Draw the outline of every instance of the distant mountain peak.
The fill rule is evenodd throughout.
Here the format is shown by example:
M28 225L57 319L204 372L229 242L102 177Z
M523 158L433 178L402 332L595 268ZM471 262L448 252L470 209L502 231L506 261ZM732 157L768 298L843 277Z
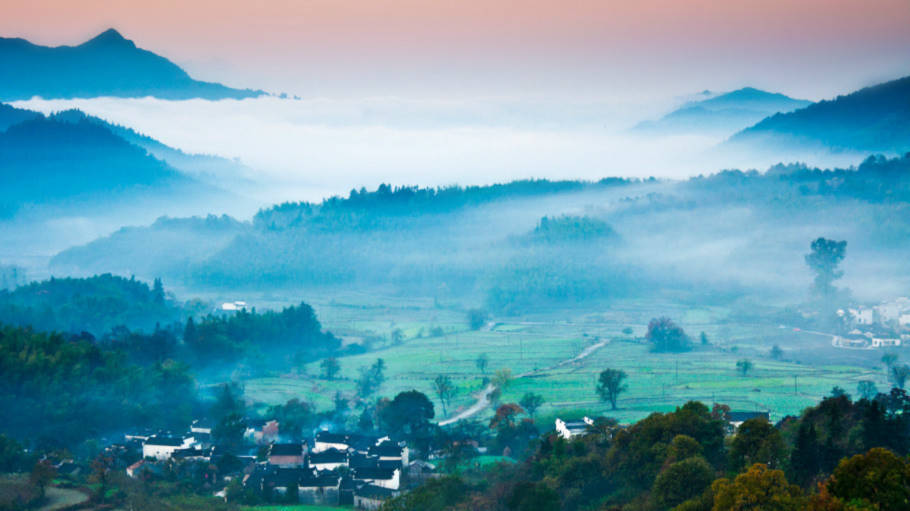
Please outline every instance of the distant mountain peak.
M261 90L235 89L219 84L194 80L181 68L166 58L139 47L115 29L110 28L80 45L51 47L35 45L23 39L0 39L0 102L27 99L37 96L45 98L84 98L104 96L123 97L142 97L151 96L167 99L182 99L201 98L214 100L228 98L239 99L255 97L266 94Z
M109 28L95 37L84 43L82 46L127 46L131 48L136 48L135 44L130 40L125 38L120 32L113 28Z

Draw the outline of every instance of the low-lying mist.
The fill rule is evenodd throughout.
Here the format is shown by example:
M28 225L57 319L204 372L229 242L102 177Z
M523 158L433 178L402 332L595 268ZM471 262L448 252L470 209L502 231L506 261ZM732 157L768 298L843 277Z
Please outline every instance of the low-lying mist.
M243 191L264 201L315 200L364 186L372 189L381 183L428 186L486 184L529 178L572 179L599 179L606 176L683 178L727 168L764 168L781 160L782 155L752 155L742 152L720 158L713 152L723 136L694 134L668 135L640 135L628 130L639 121L660 115L670 102L627 98L585 102L556 99L450 99L437 101L381 98L335 100L268 98L214 101L169 101L150 98L126 99L29 100L15 105L48 113L74 107L117 124L126 125L184 151L238 158L255 171L249 178L258 184ZM817 155L807 163L815 165L857 163L856 155Z

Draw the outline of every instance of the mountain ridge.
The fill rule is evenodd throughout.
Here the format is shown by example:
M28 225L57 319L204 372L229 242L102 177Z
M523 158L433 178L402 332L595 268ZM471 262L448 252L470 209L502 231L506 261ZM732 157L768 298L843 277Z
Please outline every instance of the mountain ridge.
M730 92L714 95L705 99L687 102L657 120L644 121L634 126L633 131L651 134L692 134L729 135L749 126L770 115L783 111L790 111L810 105L810 101L791 98L781 93L769 92L752 87L744 87Z
M109 29L76 46L63 45L54 47L37 45L23 38L0 38L0 60L6 64L0 68L0 101L23 100L38 96L48 99L61 99L103 97L142 97L151 96L163 99L242 99L264 95L265 91L231 88L221 84L194 80L187 72L163 56L141 48L114 29Z
M905 76L822 101L796 111L770 116L751 126L736 133L725 145L732 148L745 145L757 148L789 148L801 146L839 150L852 150L864 152L894 152L899 153L910 150L910 76Z

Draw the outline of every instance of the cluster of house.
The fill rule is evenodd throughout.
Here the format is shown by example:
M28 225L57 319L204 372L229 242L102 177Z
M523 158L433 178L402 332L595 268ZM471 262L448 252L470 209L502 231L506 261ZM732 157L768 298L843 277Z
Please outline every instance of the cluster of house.
M848 334L834 337L833 345L837 347L861 349L870 349L896 347L900 346L910 341L910 298L902 297L870 307L860 306L854 308L839 309L837 312L850 330Z
M427 462L409 459L409 448L403 443L391 441L388 437L318 431L312 439L288 442L280 439L277 421L249 421L244 437L248 442L260 447L235 457L243 460L243 469L233 477L239 478L244 488L258 493L267 498L317 505L352 505L359 509L376 510L384 501L397 495L403 490L405 477L413 486L435 476L435 467ZM127 441L141 443L142 459L126 468L126 473L132 478L144 473L160 474L164 465L172 461L210 461L219 451L211 442L212 426L196 420L186 434L178 435L165 433L126 435ZM215 495L226 496L224 489Z

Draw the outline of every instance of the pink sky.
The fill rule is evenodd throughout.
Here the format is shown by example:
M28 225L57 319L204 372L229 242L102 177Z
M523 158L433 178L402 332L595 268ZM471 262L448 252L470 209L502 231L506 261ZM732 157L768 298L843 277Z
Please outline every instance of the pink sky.
M776 0L649 0L626 2L599 0L500 0L466 1L398 0L201 1L1 0L0 35L24 37L41 44L76 44L112 26L139 45L173 59L199 78L222 81L233 85L312 95L359 94L407 95L412 94L565 94L595 96L626 93L681 94L707 88L724 90L749 84L815 100L877 81L910 74L910 0L806 0L787 2Z

